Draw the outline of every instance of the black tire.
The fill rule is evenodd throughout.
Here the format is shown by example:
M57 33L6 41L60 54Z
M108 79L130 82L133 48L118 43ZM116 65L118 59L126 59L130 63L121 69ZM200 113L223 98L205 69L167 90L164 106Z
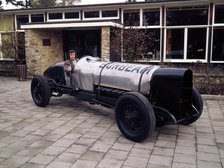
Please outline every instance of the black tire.
M184 125L188 125L193 123L199 119L202 113L203 109L203 101L201 96L197 89L193 87L192 92L192 104L198 111L199 112L197 116L192 117L183 124Z
M51 94L51 92L49 84L47 79L45 78L47 77L41 76L37 76L33 78L31 84L31 94L34 102L37 106L44 107L48 105L50 100Z
M128 92L119 97L115 107L115 116L118 127L123 135L128 139L133 141L136 142L140 142L144 140L150 136L154 130L156 121L154 112L152 107L149 101L142 94L135 92Z

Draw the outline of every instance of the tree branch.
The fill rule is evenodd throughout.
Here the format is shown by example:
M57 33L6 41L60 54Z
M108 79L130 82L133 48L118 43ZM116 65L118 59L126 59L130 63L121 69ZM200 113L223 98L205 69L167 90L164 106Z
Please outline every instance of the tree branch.
M6 4L10 3L15 6L20 7L18 6L23 7L27 8L31 5L30 0L26 0L25 2L21 1L11 0L6 0Z

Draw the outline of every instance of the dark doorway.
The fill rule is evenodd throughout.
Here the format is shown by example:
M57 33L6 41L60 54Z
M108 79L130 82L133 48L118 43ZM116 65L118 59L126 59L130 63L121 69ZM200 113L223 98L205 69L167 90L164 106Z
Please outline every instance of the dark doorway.
M89 55L96 57L101 57L100 52L101 54L101 42L100 37L101 33L100 29L96 29L98 30L68 30L64 32L64 58L67 59L67 55L68 51L72 49L76 51L78 56L78 58Z

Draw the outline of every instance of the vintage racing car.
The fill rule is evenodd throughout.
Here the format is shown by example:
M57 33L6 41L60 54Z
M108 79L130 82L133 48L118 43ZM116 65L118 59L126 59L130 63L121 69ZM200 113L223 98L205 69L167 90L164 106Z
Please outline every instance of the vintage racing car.
M116 121L119 129L124 136L132 141L139 142L144 140L151 135L154 130L156 125L176 124L187 125L196 121L200 116L203 110L203 102L200 94L192 85L192 72L190 69L168 68L163 68L156 65L136 64L116 62L102 62L99 58L87 56L80 59L75 66L75 76L72 74L68 74L64 71L63 62L51 66L45 71L43 75L34 77L31 83L31 92L34 103L38 106L43 107L48 106L51 96L62 96L64 93L75 97L81 100L87 101L105 106L114 108ZM78 81L78 86L71 86L67 79Z

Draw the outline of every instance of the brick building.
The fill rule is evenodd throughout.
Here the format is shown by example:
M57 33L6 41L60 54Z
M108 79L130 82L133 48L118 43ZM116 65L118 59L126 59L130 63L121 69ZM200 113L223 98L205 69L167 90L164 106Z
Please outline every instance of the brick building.
M40 74L50 65L66 59L68 50L75 49L78 53L79 57L86 55L99 56L102 60L125 61L122 48L122 42L125 38L120 37L121 43L118 53L114 53L111 41L113 37L111 33L114 28L121 30L130 28L143 30L147 34L153 34L155 40L152 46L143 55L141 62L150 62L166 64L166 63L179 64L190 64L199 62L203 64L224 64L224 17L223 13L224 9L224 4L222 0L203 0L199 1L191 0L176 1L164 0L151 1L131 3L119 3L91 5L79 5L66 7L43 8L39 9L35 8L11 10L4 10L0 11L0 44L4 45L5 39L9 39L9 33L16 33L25 39L26 62L28 69L29 75ZM14 61L12 55L0 52L0 63Z

